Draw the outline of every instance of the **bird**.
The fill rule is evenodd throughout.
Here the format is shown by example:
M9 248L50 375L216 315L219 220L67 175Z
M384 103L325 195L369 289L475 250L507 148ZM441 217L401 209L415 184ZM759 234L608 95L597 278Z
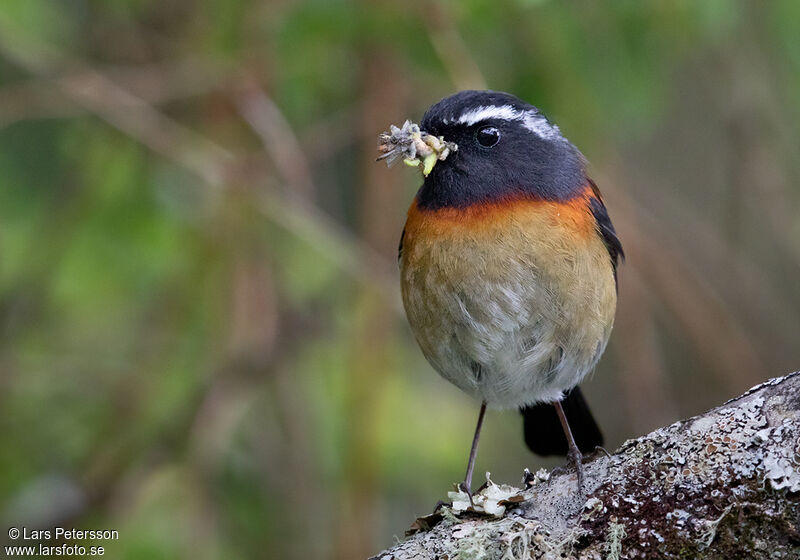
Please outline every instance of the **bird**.
M472 500L471 486L479 439L486 409L518 409L522 412L525 443L538 455L565 455L577 472L578 486L583 487L582 455L602 445L604 439L579 387L603 354L613 327L618 295L617 268L624 256L622 245L610 218L599 188L588 175L586 158L538 108L506 92L469 90L449 95L431 106L418 125L408 122L381 135L379 160L403 158L408 165L422 167L423 181L410 206L398 249L402 299L409 324L425 358L440 375L481 403L464 479L459 486Z

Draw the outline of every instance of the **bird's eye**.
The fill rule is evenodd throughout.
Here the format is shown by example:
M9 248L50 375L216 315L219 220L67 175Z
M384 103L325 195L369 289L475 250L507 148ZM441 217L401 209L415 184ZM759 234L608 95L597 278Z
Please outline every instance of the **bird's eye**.
M495 126L484 126L477 131L476 136L480 145L487 148L492 147L498 143L500 138L500 132Z

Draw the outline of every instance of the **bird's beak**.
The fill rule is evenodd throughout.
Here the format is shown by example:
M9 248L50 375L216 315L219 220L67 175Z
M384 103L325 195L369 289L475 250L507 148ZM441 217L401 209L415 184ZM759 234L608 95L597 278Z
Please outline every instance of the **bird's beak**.
M405 164L414 167L421 165L423 175L427 177L438 161L442 161L458 148L456 144L422 131L417 124L406 121L401 129L391 124L389 132L382 133L379 138L379 150L382 154L376 159L385 160L390 166L397 158L402 157Z

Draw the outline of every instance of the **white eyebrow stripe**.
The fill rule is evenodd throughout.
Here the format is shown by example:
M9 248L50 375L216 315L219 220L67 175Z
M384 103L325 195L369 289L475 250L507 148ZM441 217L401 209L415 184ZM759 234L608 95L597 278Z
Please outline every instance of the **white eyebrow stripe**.
M470 126L487 119L514 120L522 120L523 112L514 108L508 104L503 106L481 106L471 110L459 116L456 122L465 125Z
M543 139L557 139L562 137L558 127L549 123L545 117L539 113L531 110L525 111L517 109L509 105L501 106L481 106L466 112L459 116L455 122L463 125L470 126L488 119L496 119L510 121L520 121L529 130ZM449 124L449 120L445 120L443 124Z
M549 123L542 114L529 112L523 116L523 123L525 127L542 138L550 140L563 138L557 125Z

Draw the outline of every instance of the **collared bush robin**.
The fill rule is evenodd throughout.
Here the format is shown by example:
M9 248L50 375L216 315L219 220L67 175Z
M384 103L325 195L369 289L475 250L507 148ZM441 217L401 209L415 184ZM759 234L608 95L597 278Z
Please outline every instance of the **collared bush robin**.
M488 91L463 91L437 102L426 112L419 126L408 123L382 136L381 159L403 157L408 164L423 166L424 181L409 209L399 248L402 296L410 326L427 360L441 376L482 402L463 487L469 495L478 441L486 407L522 410L525 440L531 450L540 455L563 454L575 465L582 486L581 454L602 445L602 436L578 386L600 359L611 333L617 303L617 266L624 253L597 186L587 174L585 158L537 108L507 93Z

